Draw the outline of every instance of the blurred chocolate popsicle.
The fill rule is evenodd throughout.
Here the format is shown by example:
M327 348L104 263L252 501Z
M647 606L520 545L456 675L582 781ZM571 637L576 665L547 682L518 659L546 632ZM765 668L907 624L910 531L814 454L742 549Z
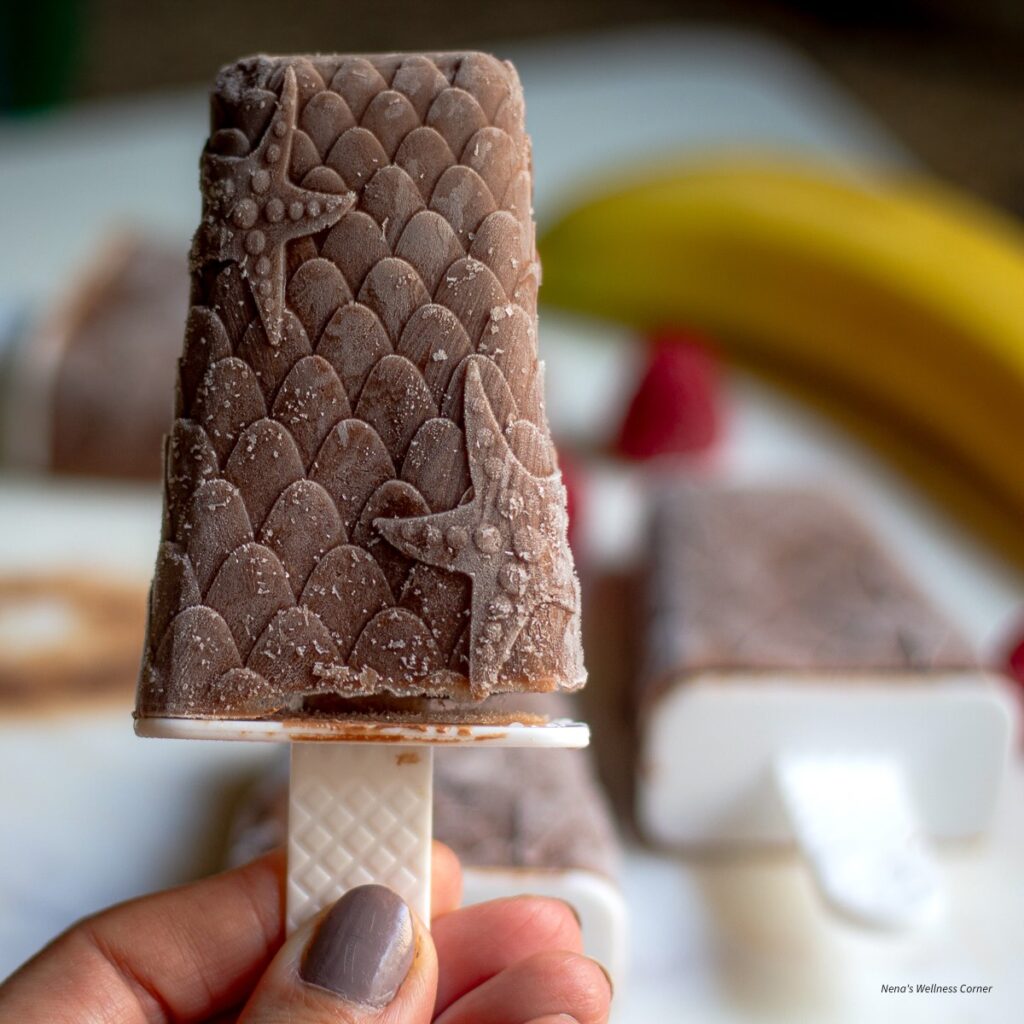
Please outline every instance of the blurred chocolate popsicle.
M845 671L869 681L873 672L923 673L932 670L969 670L975 663L959 633L920 592L849 509L828 494L800 490L680 487L659 494L653 514L649 547L645 681L651 688L644 700L654 701L662 685L711 673L782 671L815 682Z
M51 301L50 311L12 341L0 374L0 418L4 462L19 468L63 474L151 479L160 478L162 440L173 420L171 393L181 342L181 323L188 306L188 280L180 252L170 245L133 233L113 236L89 255L89 270L60 289Z
M0 573L0 714L16 710L81 706L93 701L128 706L137 672L138 648L145 621L145 588L139 581L91 572L66 570L60 572Z
M644 667L639 712L638 820L646 834L658 844L687 847L800 843L829 902L859 920L892 925L925 919L935 910L937 885L920 837L953 838L984 830L993 811L1007 753L1011 707L998 685L979 670L955 628L921 593L868 530L839 499L810 491L675 487L658 495L650 537Z

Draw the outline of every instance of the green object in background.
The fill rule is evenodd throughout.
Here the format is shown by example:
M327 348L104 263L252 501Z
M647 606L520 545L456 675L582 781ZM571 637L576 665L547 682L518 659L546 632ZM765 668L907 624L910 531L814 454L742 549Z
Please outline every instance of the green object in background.
M9 113L28 113L53 107L67 99L78 68L84 0L4 0L0 5L0 110Z

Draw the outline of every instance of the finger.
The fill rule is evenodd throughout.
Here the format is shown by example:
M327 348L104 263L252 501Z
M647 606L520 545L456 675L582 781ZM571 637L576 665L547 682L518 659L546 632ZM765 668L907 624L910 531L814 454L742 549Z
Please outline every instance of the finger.
M596 962L576 953L555 951L540 953L507 969L460 998L436 1019L436 1024L521 1024L550 1016L567 1015L579 1024L606 1024L612 995L611 984L603 968Z
M448 846L435 840L432 845L431 896L431 914L435 918L453 911L460 905L462 894L462 873L461 866L456 855Z
M349 891L327 910L290 937L264 973L239 1020L239 1024L371 1024L429 1024L432 1018L437 984L437 956L429 933L395 892L380 885L364 885Z
M0 987L0 1008L26 1024L52 1020L72 1006L81 1024L99 1021L121 1024L147 1024L154 1019L203 1020L241 1004L283 940L282 892L285 857L277 850L248 865L194 884L125 903L81 922L48 946ZM457 907L461 894L461 867L449 847L433 843L432 901L437 913L446 913Z
M434 920L432 932L441 967L435 1012L439 1013L464 994L505 969L540 952L556 950L583 952L581 931L573 910L561 900L530 896L520 896L474 905Z
M283 855L275 851L248 865L184 887L125 903L79 923L31 960L0 988L0 1019L31 1023L73 1019L78 1024L148 1024L158 1020L201 1021L241 1003L272 957L283 936L282 913Z

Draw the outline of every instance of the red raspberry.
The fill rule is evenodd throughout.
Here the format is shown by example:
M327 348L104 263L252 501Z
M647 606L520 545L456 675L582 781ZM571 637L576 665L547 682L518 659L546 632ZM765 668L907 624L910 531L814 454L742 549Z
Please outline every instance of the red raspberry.
M579 554L577 548L580 532L581 500L581 494L583 487L580 468L572 457L568 456L564 448L559 448L558 453L559 466L562 476L562 482L566 489L568 525L568 539L571 547L578 558Z
M616 447L621 454L629 458L642 460L663 454L693 454L706 451L715 443L721 432L720 376L718 363L706 345L690 334L664 331L651 338L647 366L630 403L620 431Z
M1005 671L1016 682L1024 686L1024 632L1016 640L1012 642L1006 658Z

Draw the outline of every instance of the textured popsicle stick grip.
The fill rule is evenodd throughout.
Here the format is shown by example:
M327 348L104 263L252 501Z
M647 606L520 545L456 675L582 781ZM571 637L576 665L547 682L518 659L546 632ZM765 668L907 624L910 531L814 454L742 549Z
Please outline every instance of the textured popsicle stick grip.
M409 747L387 743L371 744L312 742L292 744L288 839L287 926L290 932L355 886L372 883L384 884L395 890L425 920L429 920L432 819L432 781L433 751L428 747Z

